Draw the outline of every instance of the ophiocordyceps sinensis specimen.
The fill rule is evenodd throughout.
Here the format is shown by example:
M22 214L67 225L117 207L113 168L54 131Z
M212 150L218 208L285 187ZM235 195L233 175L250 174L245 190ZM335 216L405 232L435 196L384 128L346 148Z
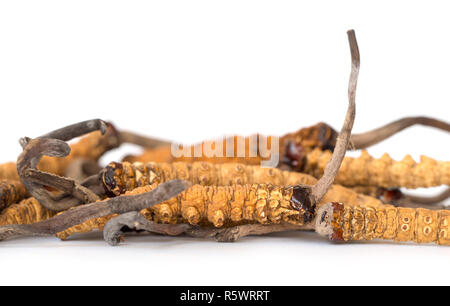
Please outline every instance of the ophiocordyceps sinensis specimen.
M187 150L190 156L174 156L170 143L161 142L161 146L151 149L147 149L139 156L127 156L123 161L136 162L169 162L182 161L186 162L201 161L216 163L242 163L256 165L269 158L268 156L261 154L260 145L260 139L266 139L267 150L272 149L272 138L280 141L278 146L280 161L279 166L302 172L308 164L307 155L316 149L333 151L336 143L337 132L324 122L312 126L303 128L295 132L279 137L267 137L260 135L255 135L248 137L235 136L219 140L221 155L211 157L207 151L215 149L216 142L207 141L191 146ZM349 149L364 149L379 142L412 125L419 124L433 127L450 132L450 124L433 118L421 117L405 117L369 132L358 134L352 134L351 139L352 145Z
M393 240L397 242L403 242L412 241L418 243L430 243L434 242L443 245L450 245L450 210L432 210L421 208L416 208L394 207L390 205L376 206L367 205L361 206L354 206L338 203L329 203L319 208L316 219L315 228L318 233L334 241L366 240L379 239Z
M246 184L242 185L218 186L214 185L208 186L194 185L186 191L175 198L147 209L140 211L149 221L154 221L158 223L176 224L187 223L194 225L221 227L230 227L241 224L249 223L272 224L288 223L300 226L310 223L316 207L296 207L297 203L301 200L301 191L294 187L265 184ZM320 202L318 206L333 201L339 201L356 205L362 205L383 206L382 202L375 198L356 193L350 189L337 185L333 185ZM78 233L89 232L95 229L102 229L107 221L116 215L110 215L96 219L92 219L57 234L60 238L64 239L73 234ZM146 185L130 190L135 193L149 191L159 184ZM127 191L123 194L127 194L131 191Z
M330 188L347 149L355 115L355 100L356 82L359 70L359 53L354 32L349 30L348 34L352 57L352 70L349 85L349 104L345 121L337 141L333 156L323 176L314 186L298 185L291 187L283 187L264 184L221 186L207 186L195 185L175 198L142 211L142 215L160 223L187 223L194 225L221 227L230 227L239 226L243 223L278 224L283 222L301 226L311 222L314 218L316 207L322 200ZM127 168L117 164L112 164L104 173L102 179L112 193L123 191L123 188L131 188L135 186L136 182L144 184L154 180L156 173L148 172L136 172L130 164ZM194 179L198 172L194 173L188 167L180 171L166 171L163 175L180 175L184 178ZM91 220L84 228L82 224L59 234L63 238L77 231L90 231L95 223ZM151 184L144 187L138 187L146 191L151 190ZM105 218L99 221L100 226L105 225ZM112 236L116 237L117 230L113 230ZM130 179L131 184L127 184L128 175ZM111 237L109 230L105 237ZM243 172L245 174L245 167L241 165ZM267 168L274 174L275 170ZM218 182L223 178L216 177ZM119 176L115 171L119 169ZM124 182L120 181L124 177Z
M77 125L75 129L70 129L77 132L73 137L80 136L79 132L86 133L93 132L70 146L70 154L65 158L43 157L38 164L40 170L59 175L64 175L67 168L74 160L81 158L97 162L100 157L108 150L116 146L114 129L110 125L107 130L105 126L106 137L102 136L100 132L96 131L99 126L91 125L92 128L78 129L81 125ZM11 162L0 165L0 175L2 187L2 193L0 199L0 211L11 204L16 203L25 198L28 194L25 187L22 183L18 172L16 163ZM40 138L59 136L61 129L42 136ZM30 138L23 138L20 143L25 147ZM89 125L88 122L81 123L85 126ZM66 134L61 136L68 136Z
M89 134L70 146L70 153L64 158L57 158L48 156L44 156L39 162L37 168L42 171L57 175L76 176L79 178L83 178L98 171L100 168L97 163L101 156L108 151L117 147L124 143L133 143L148 148L160 145L162 142L156 139L149 138L125 131L119 131L110 123L104 123L100 124L101 120L90 120L72 125L53 131L37 138L44 139L59 139L63 141L67 141L73 138L89 133ZM0 198L0 210L9 205L19 201L24 198L28 193L21 191L26 188L21 183L16 163L10 162L0 165L0 181L3 191ZM25 149L31 139L26 136L20 140L21 146ZM80 173L86 170L87 166L89 166L87 173Z
M155 189L148 192L118 197L75 207L61 214L42 221L30 224L11 224L0 226L0 240L24 236L43 236L54 235L59 232L78 224L85 222L87 220L113 214L123 214L132 211L139 211L146 207L151 207L158 203L163 202L177 195L188 188L190 186L186 182L178 180L174 180L159 185Z
M47 219L54 216L57 213L43 207L35 198L31 197L18 202L20 203L13 204L3 210L0 214L0 225L19 224L29 224L39 222Z
M342 161L349 143L355 115L355 97L357 78L359 70L359 53L354 32L349 30L348 34L352 58L352 68L349 85L349 102L346 117L340 135L337 140L333 155L323 175L314 186L302 185L297 185L293 187L277 187L264 184L259 185L211 186L194 186L183 195L187 197L187 206L185 211L180 211L180 215L189 222L197 224L207 221L217 227L224 226L226 222L241 222L246 220L262 223L269 221L278 222L282 219L289 222L299 224L311 222L314 216L316 206L322 199L330 187ZM64 141L71 139L63 133L54 133L53 137L43 137L24 141L24 152L18 157L18 172L30 193L34 196L45 206L54 210L59 210L76 205L76 201L87 200L93 202L99 199L96 193L81 184L65 178L57 177L48 173L37 170L35 167L42 155L62 157L68 154L69 148ZM67 224L66 216L73 219L73 215L85 208L94 210L100 204L92 204L78 208L74 208L55 217L37 224L1 228L6 238L14 235L52 233L64 228L59 225L49 230L48 226L54 222ZM45 190L45 186L58 188L69 195L68 202L64 196L56 199ZM119 211L124 212L125 200L130 199L125 196L111 199L102 203L121 203ZM105 211L97 213L91 212L88 216L95 217L102 217L108 215ZM206 208L206 219L202 217L201 207ZM247 199L257 201L248 206ZM159 186L156 190L169 183L167 182ZM96 121L101 127L104 122ZM84 214L81 220L88 220ZM142 197L136 194L133 199ZM108 209L109 214L116 212ZM130 211L137 209L130 206Z
M10 205L18 202L28 196L25 186L20 181L16 180L5 180L0 183L0 211L1 211Z

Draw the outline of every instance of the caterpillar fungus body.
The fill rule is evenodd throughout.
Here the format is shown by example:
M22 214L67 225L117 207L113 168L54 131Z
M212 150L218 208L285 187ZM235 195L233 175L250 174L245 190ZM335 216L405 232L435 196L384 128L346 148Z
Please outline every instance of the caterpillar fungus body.
M5 180L0 183L0 212L4 209L14 203L16 203L25 198L28 194L26 189L22 182L18 180Z
M347 186L374 186L388 188L397 188L401 187L410 188L432 187L442 185L450 185L450 162L446 161L438 161L425 156L421 156L421 160L417 163L410 155L406 155L401 161L395 161L386 153L380 158L374 158L365 150L363 150L360 157L356 158L350 157L345 157L335 180L335 183ZM287 164L293 169L312 175L317 178L321 177L327 164L330 160L333 152L329 150L322 150L319 145L317 148L313 142L309 146L296 153L291 149L288 148L280 155L283 163L279 165ZM219 158L208 158L204 157L200 158L193 157L189 158L175 158L171 157L170 146L165 146L151 150L147 150L141 157L129 157L125 160L147 162L151 161L160 162L185 161L207 161L213 163L243 163L249 165L257 165L263 160L259 157L249 158L229 158L225 157Z
M17 224L28 224L35 223L41 221L46 220L54 216L56 213L44 207L34 198L30 196L30 198L25 199L18 203L11 205L2 211L0 215L0 225Z
M415 162L410 155L405 156L401 161L394 161L388 154L384 154L381 158L376 159L369 155L367 151L363 150L361 156L357 158L349 157L345 157L342 163L338 174L335 179L335 183L347 186L375 186L389 188L395 188L400 187L411 188L430 187L442 185L450 185L450 162L446 161L438 161L422 155L419 163ZM307 160L304 172L312 175L319 178L323 173L327 163L331 160L332 153L328 151L324 151L316 149L307 155Z
M111 195L118 196L132 192L144 192L166 181L174 179L181 179L190 181L195 185L176 198L148 209L144 209L141 213L148 219L160 223L189 223L195 225L226 227L244 223L276 224L282 222L300 225L310 221L314 212L314 207L304 207L299 211L291 206L302 201L296 197L296 188L288 186L297 184L313 185L318 181L314 178L305 174L238 164L228 164L218 165L205 162L187 163L133 163L123 163L112 163L102 172L102 181ZM326 194L320 204L332 201L340 201L357 205L369 204L375 206L382 206L382 202L374 198L359 194L350 189L335 184ZM60 238L64 239L75 233L87 232L97 229L102 229L107 221L114 217L113 215L87 221L58 234ZM243 185L236 184L238 179ZM263 184L268 181L272 184Z
M261 153L260 146L260 142L261 138L267 139L267 149L272 148L272 137L267 137L260 135L255 135L248 137L234 136L234 137L221 140L222 144L222 157L209 157L205 148L211 146L211 149L215 149L215 143L206 141L188 148L189 156L174 157L171 151L171 145L166 145L151 149L146 149L140 156L128 156L124 160L130 162L170 162L181 161L185 162L204 161L212 163L243 163L253 165L258 165L268 157ZM287 134L279 138L279 154L282 158L282 162L286 159L290 161L290 165L297 169L302 167L303 157L315 148L320 148L324 150L332 150L335 146L338 133L328 125L324 123L318 123L318 124L298 130L297 132ZM228 157L227 150L231 146L233 150L232 157ZM194 153L198 151L202 153L198 157Z
M450 245L450 210L432 210L421 208L414 208L394 207L390 205L385 205L376 207L371 205L361 206L354 206L338 203L328 203L320 207L317 213L315 229L318 233L334 241L367 240L378 239L393 240L397 242L436 243L443 245Z

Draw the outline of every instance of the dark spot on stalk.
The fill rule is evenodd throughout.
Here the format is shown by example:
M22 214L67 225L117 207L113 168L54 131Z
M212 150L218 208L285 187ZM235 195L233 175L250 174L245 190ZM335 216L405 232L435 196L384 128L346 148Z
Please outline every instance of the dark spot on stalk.
M315 210L316 206L312 198L311 192L311 188L308 186L294 186L292 196L290 201L293 208L301 212L305 223L309 222L313 220L315 214Z

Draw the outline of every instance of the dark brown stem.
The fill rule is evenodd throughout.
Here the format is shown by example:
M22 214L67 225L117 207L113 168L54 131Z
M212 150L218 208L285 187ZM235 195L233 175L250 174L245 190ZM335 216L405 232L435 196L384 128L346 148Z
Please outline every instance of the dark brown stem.
M272 224L268 225L258 224L251 224L239 225L231 227L223 228L208 228L192 227L188 230L186 232L187 235L198 238L213 238L219 242L234 242L244 237L252 235L264 235L272 233L289 231L302 230L307 230L314 229L310 226L306 225L302 226L285 223L281 224Z
M70 194L84 203L90 203L95 202L100 199L97 195L88 188L79 183L75 180L68 178L63 177L53 174L36 170L37 169L27 169L24 174L30 182L43 186L47 186L62 191L67 194Z
M188 224L159 224L148 220L141 214L139 212L133 211L121 215L112 219L107 222L103 231L104 239L109 245L116 246L121 242L125 231L143 231L174 236L180 235L186 232L191 226Z
M145 231L160 234L175 236L184 234L196 238L213 238L219 242L234 242L243 237L251 235L263 235L271 233L288 231L314 229L310 226L302 226L290 224L273 224L269 225L255 224L249 224L223 228L209 228L192 226L188 224L160 224L147 220L143 215L138 212L130 212L114 218L107 222L103 232L104 238L107 243L114 246L119 244L122 240L124 233L130 231Z
M65 142L72 139L94 131L99 130L104 134L108 130L108 125L103 121L99 119L94 119L71 125L51 132L35 139L31 139L27 137L22 138L20 142L24 149L17 161L17 171L28 192L33 196L44 206L49 209L56 211L65 210L81 203L96 202L99 198L95 193L73 180L37 170L36 168L40 160L44 155L52 157L66 157L70 152L70 146ZM58 189L66 193L55 195L46 190L45 186Z
M357 81L359 72L360 62L360 56L354 30L347 31L351 53L351 71L348 90L348 95L349 103L345 120L342 128L337 140L335 148L332 156L324 171L324 174L314 187L312 187L312 193L314 202L318 204L331 186L337 174L350 142L350 137L355 117L355 101Z
M119 134L119 139L120 143L128 143L137 145L146 148L153 148L161 146L169 145L172 143L171 142L154 138L143 136L132 132L126 131L120 131Z
M422 125L436 128L445 131L450 132L450 124L446 122L431 118L427 117L407 117L395 121L385 125L379 128L363 133L358 134L354 134L351 136L351 140L354 146L354 149L364 149L371 146L376 144L384 140L405 129L414 125Z
M108 124L102 120L98 119L94 119L81 122L58 129L37 138L51 138L60 140L64 141L68 141L75 138L91 132L99 130L103 135L107 132ZM18 140L24 150L26 146L31 139L28 137L24 137Z
M37 138L29 141L21 155L19 157L17 163L17 168L19 176L30 194L34 197L46 208L56 211L62 211L79 204L83 202L86 203L98 200L98 198L93 192L70 179L37 170L36 167L43 155L54 157L63 157L68 155L70 151L69 145L65 141L49 138ZM45 189L44 186L48 186L68 192L68 195L58 195L56 196Z
M103 168L96 162L92 160L82 158L78 158L70 162L67 167L64 175L69 178L71 178L77 181L81 181L91 176L99 173Z
M99 130L103 134L107 132L108 125L105 121L98 119L92 119L61 128L41 136L38 138L49 138L56 139L64 141L68 141L77 137Z
M47 220L31 224L10 225L0 226L0 240L24 236L46 236L55 234L90 219L97 218L113 214L122 214L131 211L138 211L155 205L161 202L166 201L176 196L188 188L189 184L181 180L172 180L161 185L149 192L137 195L116 197L108 200L76 207Z

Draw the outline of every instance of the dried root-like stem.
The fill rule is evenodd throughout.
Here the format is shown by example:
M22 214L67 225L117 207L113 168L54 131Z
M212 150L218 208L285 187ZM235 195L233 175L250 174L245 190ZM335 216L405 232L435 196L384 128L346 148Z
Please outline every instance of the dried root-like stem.
M195 185L177 197L148 209L144 209L140 212L149 220L157 223L172 224L188 223L195 226L224 228L247 223L259 223L264 225L288 223L297 226L307 226L314 212L305 210L301 211L294 209L292 201L294 193L292 188L266 185L262 184L252 185L214 186L205 186ZM375 198L363 195L341 186L333 185L322 200L321 204L337 201L347 203L351 205L368 205L376 207L384 205L381 201ZM73 234L89 232L95 229L102 229L105 225L114 215L89 220L57 234L62 240ZM153 189L149 184L144 187L138 187L131 192L140 193Z
M152 191L137 195L123 196L114 198L104 201L76 207L49 219L39 222L31 224L17 224L0 226L0 240L24 236L43 236L54 235L69 228L93 218L97 218L113 214L122 214L131 211L136 211L153 206L159 203L170 199L186 189L189 185L182 181L178 180L175 180L162 184Z
M37 138L28 141L24 150L18 159L17 166L19 175L30 194L36 198L42 205L49 209L56 211L65 210L81 203L96 202L99 198L95 193L73 180L37 170L36 166L43 155L55 157L63 157L69 155L70 149L67 143L61 140L46 138ZM56 196L44 188L44 186L55 188L67 193L66 195L58 195Z
M355 117L355 101L357 81L359 72L360 62L360 56L354 30L351 30L347 32L349 41L351 53L351 71L348 90L348 94L349 104L345 121L340 133L331 159L325 168L324 173L316 185L312 187L312 192L315 202L319 202L326 193L333 183L341 165L350 142L350 137Z
M114 246L119 244L123 236L125 231L145 231L159 234L163 234L173 236L177 236L186 232L191 226L188 224L160 224L147 220L141 213L134 211L133 212L129 212L116 217L107 222L103 231L104 238L107 243Z
M262 224L250 224L238 225L230 227L217 229L218 228L213 228L191 227L186 231L186 235L199 238L213 238L219 242L234 242L242 238L247 236L258 235L266 235L272 233L291 231L302 230L310 230L314 228L310 224L304 225L298 225L286 223L281 224L270 224L266 225Z
M249 224L239 225L223 228L217 228L193 226L184 223L180 224L160 224L148 220L141 214L137 212L131 212L116 217L107 222L103 232L105 241L114 246L119 244L124 234L129 231L145 231L153 233L175 236L184 234L192 237L201 238L213 238L219 242L234 242L243 237L253 235L265 235L271 233L298 230L309 230L314 228L311 226L301 226L287 223L266 225L258 224Z
M450 132L450 124L446 122L437 119L426 117L406 117L390 123L374 130L363 133L358 134L354 134L351 136L351 140L354 146L354 149L364 149L376 144L388 138L405 129L414 125L422 125L431 127L439 129L445 131Z
M171 143L167 141L155 138L145 136L128 131L119 131L118 133L119 141L122 145L122 143L127 143L134 144L140 146L144 148L153 148L165 146L170 146Z

